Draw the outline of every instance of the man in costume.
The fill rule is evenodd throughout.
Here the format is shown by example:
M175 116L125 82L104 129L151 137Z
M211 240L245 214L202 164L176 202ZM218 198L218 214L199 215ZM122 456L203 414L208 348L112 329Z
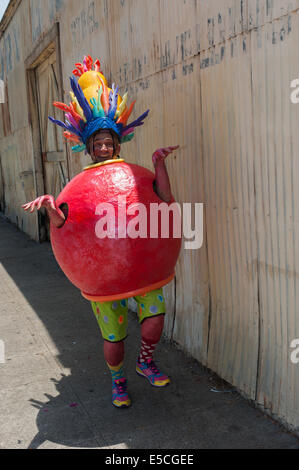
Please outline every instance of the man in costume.
M94 165L100 165L119 158L120 148L121 143L131 140L134 128L143 124L142 120L147 116L148 111L129 126L125 126L133 107L126 108L126 94L120 102L118 94L118 88L109 89L105 78L100 72L100 62L96 60L92 71L93 60L89 56L84 58L83 64L76 64L77 68L73 73L82 78L80 86L71 77L73 103L68 107L62 103L53 104L69 113L65 116L69 119L66 124L51 118L54 123L66 128L65 137L77 144L72 150L77 151L86 150L90 155ZM112 376L112 404L117 407L128 407L131 403L127 390L127 384L123 369L124 355L124 340L127 335L127 328L128 298L115 301L91 301L92 308L101 330L104 341L104 356ZM164 325L165 305L162 288L158 288L142 295L133 296L138 306L139 321L141 325L141 347L139 356L136 363L136 372L147 379L152 386L163 387L170 383L169 377L160 372L153 360L153 355L155 348L161 337ZM154 152L152 159L155 170L154 190L160 199L168 203L173 199L168 175L165 163L165 158L179 146L158 149ZM44 195L22 206L24 210L32 212L36 209L44 207L47 211L51 224L56 227L63 227L68 214L64 208L57 206L52 195ZM86 105L84 99L89 100L93 106L93 114L86 120L87 110L83 115ZM98 101L94 99L95 92L92 88L97 80ZM85 117L85 126L81 123Z

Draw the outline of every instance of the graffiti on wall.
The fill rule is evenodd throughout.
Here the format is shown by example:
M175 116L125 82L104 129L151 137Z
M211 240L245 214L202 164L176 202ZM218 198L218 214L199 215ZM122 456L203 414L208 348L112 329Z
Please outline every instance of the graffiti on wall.
M73 48L81 47L82 43L88 34L92 34L94 32L98 30L99 24L96 17L95 10L95 2L91 1L87 8L82 9L79 13L73 20L71 23L71 29Z
M41 1L35 0L30 0L31 21L32 29L32 42L34 43L40 36L44 31L45 26L43 23L43 6ZM55 15L61 8L63 6L64 0L50 0L48 5L49 9L49 16L51 25L55 19Z
M61 8L63 4L64 0L50 0L49 7L49 14L50 22L53 23L55 17L55 13L57 13Z
M15 68L16 64L20 62L20 33L19 28L14 24L10 29L5 35L1 45L0 54L0 79L4 81L4 73L9 74Z
M31 14L32 34L32 42L35 42L40 35L41 35L42 27L42 14L40 6L40 4L31 0L30 4L31 10Z

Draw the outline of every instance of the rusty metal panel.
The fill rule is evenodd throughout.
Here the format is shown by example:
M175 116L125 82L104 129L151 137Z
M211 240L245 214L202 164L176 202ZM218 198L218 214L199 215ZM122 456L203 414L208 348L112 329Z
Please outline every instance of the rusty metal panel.
M61 12L66 5L66 3L69 8L72 2L67 2L64 0L25 0L28 2L27 6L27 10L29 14L27 17L27 21L30 20L30 27L31 35L30 39L32 48L36 46L46 31L50 30L54 23L59 17ZM26 38L26 42L28 42L29 38ZM83 1L80 3L84 3L84 0Z
M169 0L160 0L160 11L161 41L160 64L161 69L177 64L197 54L199 50L199 33L200 7L196 1L192 0L187 0L183 2L180 0L173 0L170 5Z
M211 0L207 1L203 0L198 0L197 3L200 14L199 31L199 39L200 51L203 51L215 45L222 43L226 40L242 33L246 31L248 26L248 3L252 0L220 0Z
M26 127L14 135L12 135L5 139L5 142L1 142L1 163L3 183L5 198L5 214L23 230L33 238L37 238L37 215L33 214L29 217L24 212L20 205L26 202L26 197L33 198L35 194L34 185L34 181L32 170L28 170L27 155L32 155L32 149L30 133Z
M109 24L110 36L109 38L110 42L110 50L111 58L110 62L111 66L111 74L114 80L121 87L125 86L133 80L132 67L131 41L130 20L130 0L116 0L116 1L108 3Z
M5 57L3 61L7 87L7 103L9 103L9 117L11 124L11 131L13 132L28 125L28 112L26 94L26 82L25 71L23 61L23 48L22 33L21 35L23 18L21 4L10 22L8 28L4 33L3 37ZM6 116L6 121L8 120Z
M24 51L25 45L28 41L28 37L23 35L28 23L28 1L24 0L18 6L0 40L0 75L6 86L6 103L0 105L2 109L1 126L2 137L0 141L0 147L5 207L5 214L23 230L33 238L37 239L37 215L28 218L20 206L25 202L27 197L35 197L35 186L32 165L32 145L30 128L28 126L28 113L25 70L24 65Z
M280 18L286 15L286 24L288 21L289 14L299 8L299 0L248 0L248 16L249 20L248 29L256 28ZM285 23L280 21L280 26L281 30L278 32L283 35L286 33L287 27Z
M255 157L256 201L256 218L258 229L258 252L257 265L259 281L260 315L260 343L257 400L266 410L279 416L293 426L298 426L299 418L298 396L299 394L298 365L292 363L290 345L292 340L299 337L298 306L297 296L299 260L298 249L298 226L299 214L297 177L299 168L298 163L299 140L298 136L299 106L291 103L290 96L290 84L293 79L299 77L299 68L297 47L299 39L299 15L298 11L290 16L290 30L287 36L280 36L278 41L273 41L273 24L267 24L259 30L252 32L252 72ZM275 22L275 27L279 32L285 23L285 17Z
M199 59L194 57L172 67L168 67L163 73L164 121L163 145L180 145L179 149L167 159L167 166L174 196L180 205L183 218L187 205L191 210L193 225L196 221L197 234L200 239L201 227L201 219L195 217L195 204L205 203L204 194L204 183L201 125L201 101L199 81L200 77ZM183 232L183 243L178 263L176 267L175 292L175 301L171 334L173 339L179 344L184 346L192 355L206 365L207 352L209 300L208 269L206 244L204 237L203 244L199 249L200 240L193 240L192 249L186 249L186 239ZM197 249L194 248L198 241Z
M254 169L253 165L251 83L250 56L247 42L244 48L244 38L240 35L202 54L200 58L200 74L202 105L202 124L205 198L206 208L207 239L211 301L208 358L207 365L221 376L244 391L250 398L255 398L258 350L258 309L256 268L251 261L257 258L254 195Z
M63 66L65 72L63 78L66 85L65 91L67 92L69 88L69 77L74 67L75 62L81 62L84 55L88 54L99 58L105 67L109 61L109 45L107 15L107 7L106 0L94 1L96 0L72 0L72 2L62 2L61 6L56 16L59 15L61 20L61 26L60 30L61 38L61 47Z
M139 80L134 84L133 88L128 87L128 93L130 93L130 100L137 99L135 107L133 119L142 114L145 110L150 109L147 119L147 124L138 129L136 133L136 138L129 145L125 144L122 149L123 154L128 156L128 160L131 160L152 170L153 172L152 155L155 150L163 146L164 131L163 114L163 91L162 74L158 73L148 77L143 80Z
M8 84L6 80L4 83L4 96L5 100L4 103L0 104L1 111L2 125L2 129L1 129L3 137L8 137L11 133L11 116L9 103Z
M132 80L138 80L151 75L160 69L159 51L160 35L159 6L159 0L153 0L150 2L141 2L138 0L130 0L130 30L131 42L130 46L131 52L131 58Z
M116 0L113 2L108 2L108 11L110 36L111 66L111 72L113 79L122 87L126 86L127 84L151 75L160 69L160 33L159 10L159 0L154 0L150 2L141 2L138 0Z

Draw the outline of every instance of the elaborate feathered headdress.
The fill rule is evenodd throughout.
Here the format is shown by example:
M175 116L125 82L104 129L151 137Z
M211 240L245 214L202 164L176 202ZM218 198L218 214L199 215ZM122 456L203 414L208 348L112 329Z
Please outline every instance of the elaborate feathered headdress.
M70 77L72 102L68 105L58 102L52 104L65 112L65 122L57 120L49 116L49 119L54 123L66 129L63 135L69 140L77 144L71 149L75 152L79 152L86 149L86 142L91 135L98 130L103 129L113 130L119 137L121 144L131 140L134 136L134 128L143 125L143 120L147 117L149 110L142 114L138 119L127 125L127 122L132 112L135 101L127 109L127 92L122 99L118 93L118 86L112 85L112 89L109 88L106 78L100 71L100 63L98 59L93 63L93 59L89 56L84 56L83 64L79 63L75 63L76 69L72 71L74 76L80 77L78 81L73 77Z

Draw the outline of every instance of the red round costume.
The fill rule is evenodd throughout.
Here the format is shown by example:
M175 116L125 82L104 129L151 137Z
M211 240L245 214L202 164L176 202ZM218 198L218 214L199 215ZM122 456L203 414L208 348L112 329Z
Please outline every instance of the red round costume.
M158 238L150 238L150 204L162 202L153 189L154 173L137 165L117 162L88 169L79 174L66 186L57 199L57 205L68 203L68 216L64 225L59 229L51 225L51 241L54 254L62 270L73 284L80 289L83 295L90 300L97 300L101 301L119 299L139 295L167 284L173 278L175 265L180 251L181 239L173 237L172 211L169 212L169 238L161 238L161 217L158 218ZM128 215L125 210L132 204L137 202L143 204L147 212L146 224L148 238L132 238L127 235L123 239L123 225L119 229L119 222L123 223L125 213L127 225L136 215ZM96 231L96 225L100 218L96 213L96 208L101 203L109 203L114 210L115 238L98 238ZM118 204L119 200L126 204L126 209ZM156 220L152 218L152 224Z

